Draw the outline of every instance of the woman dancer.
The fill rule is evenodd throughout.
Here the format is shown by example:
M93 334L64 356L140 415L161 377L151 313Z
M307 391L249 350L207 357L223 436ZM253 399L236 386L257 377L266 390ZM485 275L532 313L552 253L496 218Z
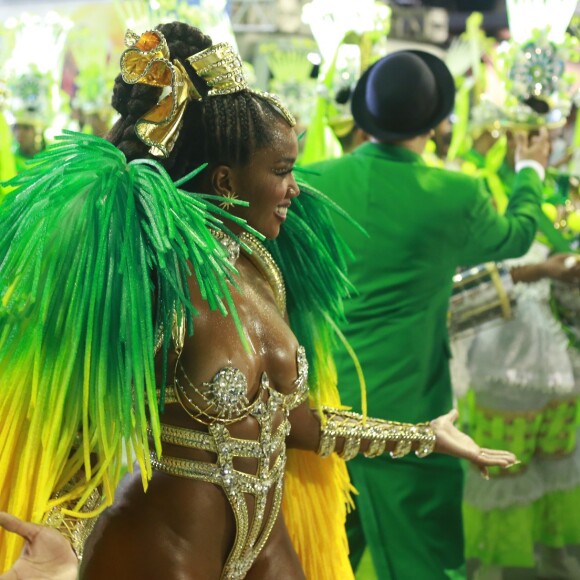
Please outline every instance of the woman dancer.
M340 316L340 299L348 289L342 266L341 243L332 233L324 196L298 184L292 175L298 148L291 115L274 96L250 90L245 81L239 58L227 45L214 45L199 30L173 22L139 36L129 35L112 102L121 115L106 143L96 138L69 136L28 173L16 179L19 188L5 210L15 227L0 243L6 281L2 315L13 324L0 343L0 364L12 356L4 374L0 412L27 420L2 422L0 440L11 442L0 451L2 474L0 507L25 518L56 525L68 535L79 555L84 548L81 578L265 578L275 572L286 578L349 578L343 522L350 487L343 462L361 452L371 456L390 451L395 458L412 451L424 457L434 450L471 459L481 468L514 464L513 454L483 449L453 427L454 411L428 424L410 425L373 420L340 409L330 356L332 319ZM135 455L141 467L124 481L84 545L91 526L83 524L111 501L120 476L122 446ZM17 554L11 543L0 555L8 565ZM40 247L31 246L29 229L42 232ZM285 518L279 508L285 479ZM132 162L128 166L117 154L117 148ZM25 260L24 248L37 250ZM163 166L143 159L160 158Z

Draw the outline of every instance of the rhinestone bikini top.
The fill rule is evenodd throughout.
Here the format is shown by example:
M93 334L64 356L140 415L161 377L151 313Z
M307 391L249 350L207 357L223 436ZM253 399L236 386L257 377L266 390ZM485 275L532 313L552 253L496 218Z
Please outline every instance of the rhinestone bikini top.
M234 367L225 367L219 370L212 379L197 386L189 379L180 359L185 337L185 320L182 315L180 324L175 319L172 335L178 354L176 370L180 370L183 381L176 374L173 389L166 389L165 403L179 403L192 418L204 424L229 424L240 420L249 415L264 397L266 393L277 400L285 411L292 410L308 397L308 364L304 347L299 346L297 350L297 363L298 375L291 393L283 394L271 387L266 372L261 375L259 390L251 402L247 397L249 386L247 378L241 370ZM280 313L284 315L286 308L285 288L281 272L266 248L253 236L244 231L239 237L252 252L247 255L271 286ZM212 235L222 244L234 265L239 255L240 245L221 231L212 231Z
M251 402L247 396L249 386L247 378L242 371L234 367L225 367L219 370L211 380L195 386L189 379L180 361L177 362L184 379L176 377L174 382L173 389L167 389L165 403L179 403L193 419L206 424L220 423L227 424L237 422L249 415L263 398L266 393L270 397L278 399L283 410L288 411L294 408L304 401L308 395L308 364L304 347L299 346L297 350L297 378L294 382L294 387L290 393L286 394L277 391L271 387L269 379L266 373L262 373L259 390ZM195 394L195 399L191 397L189 391Z

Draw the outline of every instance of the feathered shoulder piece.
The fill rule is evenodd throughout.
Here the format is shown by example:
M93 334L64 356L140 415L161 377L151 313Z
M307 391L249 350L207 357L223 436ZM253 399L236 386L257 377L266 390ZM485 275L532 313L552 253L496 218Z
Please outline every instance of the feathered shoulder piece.
M332 213L336 212L352 220L343 210L324 194L303 181L299 180L300 196L293 200L287 219L277 240L265 242L281 270L285 282L288 300L287 307L290 325L301 344L305 346L310 366L310 386L311 394L317 404L320 367L332 349L332 342L336 329L335 323L342 321L344 316L342 301L353 289L347 277L346 261L350 252L344 241L337 235L332 219ZM321 358L322 350L326 354Z
M171 339L170 334L176 312L183 313L191 333L195 312L190 300L187 278L194 273L202 294L212 308L236 317L227 284L235 274L224 249L208 229L225 229L219 218L222 211L205 197L184 192L156 161L138 160L128 164L119 149L97 137L68 133L35 159L35 165L9 182L13 189L0 206L0 508L28 520L40 521L48 510L61 502L75 500L73 513L81 509L97 487L109 505L120 476L124 449L130 466L135 458L139 461L145 485L150 476L148 428L160 454L158 407L164 403L158 401L154 368L155 344L165 361ZM0 535L0 570L16 556L17 544ZM51 495L63 487L69 492L55 500Z
M346 261L350 254L347 246L336 232L332 218L335 211L352 221L350 217L324 194L300 180L301 195L293 200L287 219L277 239L266 243L282 272L286 287L288 316L291 328L306 351L309 364L309 384L311 404L318 408L325 405L337 408L341 406L332 351L338 336L351 352L356 365L358 361L339 331L337 324L344 320L343 301L353 289L346 276ZM335 455L325 459L314 453L291 448L288 453L283 504L284 515L290 536L301 561L306 577L324 580L337 578L354 580L348 557L348 543L345 531L346 512L353 505L351 495L353 491L344 460ZM320 553L333 555L321 561ZM364 381L359 374L364 400ZM321 527L326 531L320 535Z

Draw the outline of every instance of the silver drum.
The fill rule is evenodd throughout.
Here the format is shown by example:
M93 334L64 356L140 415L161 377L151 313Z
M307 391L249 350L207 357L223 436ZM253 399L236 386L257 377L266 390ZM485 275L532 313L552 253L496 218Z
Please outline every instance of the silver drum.
M454 337L484 324L497 323L512 318L515 305L514 286L509 270L501 263L488 262L459 271L453 278L453 291L451 299L448 319L450 336Z

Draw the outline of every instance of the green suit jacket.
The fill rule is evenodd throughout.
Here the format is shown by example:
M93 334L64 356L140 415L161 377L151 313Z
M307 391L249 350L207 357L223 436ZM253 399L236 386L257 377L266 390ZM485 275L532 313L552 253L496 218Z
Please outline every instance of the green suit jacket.
M522 255L527 251L534 237L542 184L536 172L528 167L519 172L506 216L498 216L482 183L473 177L425 165L419 155L400 147L366 142L350 155L309 166L320 175L308 175L308 181L326 193L351 215L368 232L368 238L340 217L336 226L356 256L348 271L358 293L346 302L347 325L342 329L361 362L367 383L369 412L372 416L411 422L427 421L451 409L452 398L448 364L450 353L446 323L453 276L457 267ZM337 352L339 385L344 403L360 410L359 384L354 366L346 352Z

